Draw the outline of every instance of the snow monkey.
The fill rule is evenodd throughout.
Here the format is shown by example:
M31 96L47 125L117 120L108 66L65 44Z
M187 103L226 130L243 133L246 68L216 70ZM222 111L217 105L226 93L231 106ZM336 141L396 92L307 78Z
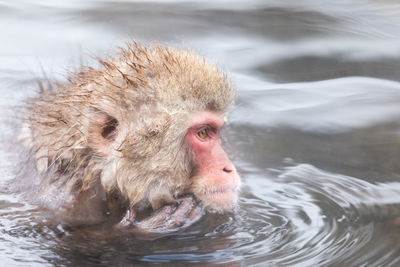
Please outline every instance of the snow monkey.
M178 50L156 44L147 47L131 41L116 57L105 60L99 59L99 68L84 68L69 77L68 82L56 84L49 90L42 90L37 97L28 101L22 136L24 144L29 147L41 182L35 192L37 198L51 207L56 207L58 213L63 215L66 220L87 224L103 222L133 227L150 232L166 232L188 226L200 218L204 210L221 211L232 209L235 205L240 182L239 174L221 146L219 131L225 120L225 114L234 104L235 92L230 82L218 68L190 50ZM151 210L146 216L139 219L144 210Z

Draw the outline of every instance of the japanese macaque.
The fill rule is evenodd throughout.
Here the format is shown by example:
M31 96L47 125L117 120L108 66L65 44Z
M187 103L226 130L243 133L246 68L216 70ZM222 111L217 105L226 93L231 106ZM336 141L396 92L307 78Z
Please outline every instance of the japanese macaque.
M226 112L233 106L235 95L232 85L216 66L189 50L179 50L154 44L148 48L136 43L132 43L116 57L109 60L99 60L101 68L86 68L71 76L68 83L54 85L51 90L43 90L36 99L29 99L22 137L24 144L31 149L37 171L42 179L35 193L37 200L56 209L68 222L90 224L108 221L113 224L135 227L150 232L168 232L191 224L200 218L204 209L218 211L228 210L234 208L240 183L240 179L234 166L221 146L219 132L224 123Z

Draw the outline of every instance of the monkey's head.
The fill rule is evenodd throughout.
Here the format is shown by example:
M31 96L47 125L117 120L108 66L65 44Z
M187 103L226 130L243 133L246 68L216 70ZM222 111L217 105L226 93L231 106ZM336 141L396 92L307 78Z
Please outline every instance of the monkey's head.
M50 165L65 166L57 169L73 176L81 175L82 190L90 186L94 179L99 179L107 192L118 191L129 200L131 206L141 203L149 203L155 209L185 194L192 194L208 208L214 210L223 210L233 208L241 180L234 166L221 146L219 131L224 123L224 116L234 103L234 90L228 80L217 68L189 50L177 50L156 45L148 48L133 43L126 49L122 49L119 57L107 61L99 60L102 66L98 69L85 69L71 78L70 84L60 86L53 92L43 93L38 101L32 104L30 121L34 145L37 152L38 169L43 171L48 170ZM44 163L40 164L42 158L46 159Z

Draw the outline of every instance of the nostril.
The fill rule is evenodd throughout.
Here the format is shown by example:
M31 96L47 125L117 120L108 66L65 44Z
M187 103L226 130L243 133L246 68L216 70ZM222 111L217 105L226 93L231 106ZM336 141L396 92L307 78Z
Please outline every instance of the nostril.
M223 171L227 173L230 173L234 171L231 169L229 169L225 167L224 169L223 167Z

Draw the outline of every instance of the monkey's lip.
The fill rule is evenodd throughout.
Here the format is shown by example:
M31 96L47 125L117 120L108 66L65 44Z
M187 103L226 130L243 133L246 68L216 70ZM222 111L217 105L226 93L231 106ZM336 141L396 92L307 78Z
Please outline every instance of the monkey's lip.
M216 189L203 192L203 195L207 195L222 194L227 194L231 193L236 194L238 190L238 188L239 187L236 186L232 187L224 189Z

